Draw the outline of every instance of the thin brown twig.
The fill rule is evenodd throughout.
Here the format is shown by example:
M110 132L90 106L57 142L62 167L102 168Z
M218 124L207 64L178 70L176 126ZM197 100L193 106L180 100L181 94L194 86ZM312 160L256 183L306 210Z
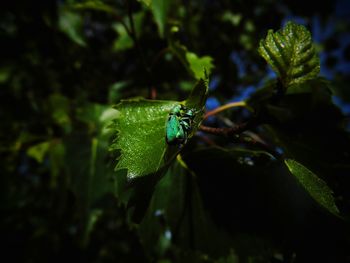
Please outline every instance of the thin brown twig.
M253 122L248 122L237 125L235 127L229 128L218 128L210 127L202 125L199 128L201 131L215 135L222 136L234 139L234 140L239 142L257 146L268 152L277 158L281 155L275 151L275 149L263 141L258 140L254 138L250 135L243 133L246 131L254 125L256 125L256 121L251 121Z
M240 124L239 124L234 127L228 128L219 128L211 127L203 125L200 126L199 129L204 132L212 134L217 135L228 137L232 137L233 136L238 135L244 131L247 130L248 126L248 122Z

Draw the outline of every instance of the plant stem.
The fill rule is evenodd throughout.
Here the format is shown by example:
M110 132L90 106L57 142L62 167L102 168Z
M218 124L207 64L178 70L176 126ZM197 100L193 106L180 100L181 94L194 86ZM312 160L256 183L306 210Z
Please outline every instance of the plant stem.
M229 137L240 134L241 133L247 129L248 125L248 123L243 123L241 124L234 126L236 127L228 128L220 128L210 127L202 125L199 128L200 130L204 132L222 136Z
M276 158L282 158L280 154L273 149L273 147L272 147L263 141L259 140L258 140L250 135L246 134L241 135L241 132L242 133L257 124L254 120L249 122L244 123L234 126L236 127L230 128L218 128L210 127L202 125L199 128L201 131L212 134L220 136L224 136L229 138L233 138L234 140L235 141L252 145L258 146Z
M228 108L240 107L244 107L251 111L253 110L247 105L245 101L239 101L237 102L232 102L219 107L213 110L206 113L204 117L204 119L208 118L208 117L216 114L225 110L230 109Z

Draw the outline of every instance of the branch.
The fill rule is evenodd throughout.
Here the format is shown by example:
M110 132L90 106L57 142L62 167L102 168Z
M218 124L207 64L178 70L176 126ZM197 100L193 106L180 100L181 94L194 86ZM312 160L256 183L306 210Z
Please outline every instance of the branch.
M198 129L204 132L209 133L216 135L228 137L232 137L233 136L238 135L244 131L248 129L248 122L240 124L239 124L234 127L230 128L220 128L210 127L202 125Z
M234 126L236 127L228 128L218 128L210 127L202 125L198 129L202 131L208 133L233 139L235 141L261 147L262 149L271 154L276 158L281 158L281 154L277 152L276 151L276 150L265 142L259 139L255 138L251 135L247 134L241 134L246 131L257 124L257 123L256 119L251 120L251 121Z
M240 101L236 102L232 102L219 107L213 110L206 113L204 117L204 119L208 118L208 117L216 114L225 110L230 109L228 108L240 107L244 107L248 109L249 111L253 111L253 109L248 105L247 105L245 101Z

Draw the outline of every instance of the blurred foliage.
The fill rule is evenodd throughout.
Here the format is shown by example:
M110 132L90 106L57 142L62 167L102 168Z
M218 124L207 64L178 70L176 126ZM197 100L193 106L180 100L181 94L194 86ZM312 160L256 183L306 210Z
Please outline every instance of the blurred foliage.
M73 0L39 1L34 4L24 0L5 3L0 11L0 30L1 156L1 230L4 254L16 262L60 262L67 259L92 262L350 262L350 240L349 223L350 207L349 72L350 22L347 1L323 1L310 7L301 1L246 1ZM165 123L169 109L179 101L197 110L192 137L184 147L170 146L165 143ZM224 105L233 101L243 101L246 107L230 109L204 119L199 113L203 106ZM239 133L211 134L200 128L201 123L217 131L232 130L247 123L246 131ZM199 83L209 76L209 99ZM170 159L165 161L160 155L170 147L174 147ZM136 170L141 180L130 180Z

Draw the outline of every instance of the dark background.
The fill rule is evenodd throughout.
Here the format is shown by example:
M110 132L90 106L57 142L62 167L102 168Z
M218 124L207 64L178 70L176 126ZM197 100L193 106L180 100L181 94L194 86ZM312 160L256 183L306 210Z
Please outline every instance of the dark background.
M209 110L231 101L246 99L275 75L257 52L260 39L265 37L268 29L278 30L289 20L305 25L310 31L319 53L321 64L321 76L329 80L333 104L337 106L336 115L315 111L312 116L318 116L317 125L312 128L305 126L311 141L315 139L314 153L306 152L303 160L318 172L335 193L335 199L343 218L338 218L321 209L281 166L261 156L253 157L256 166L248 168L232 163L234 157L208 149L190 152L201 144L201 133L188 147L186 161L198 177L172 182L167 174L163 183L170 182L176 185L168 190L175 196L164 196L164 200L170 200L163 208L170 214L159 213L152 219L152 212L157 211L155 203L140 227L129 221L127 209L122 203L119 190L115 190L114 158L108 152L109 137L104 134L104 119L110 107L121 99L138 96L149 97L151 86L158 99L183 100L194 82L179 61L165 51L169 41L160 37L151 12L139 1L103 1L117 12L113 14L95 9L80 10L69 7L83 1L11 1L0 5L0 73L1 203L1 233L3 258L7 253L12 261L29 262L61 262L65 260L82 260L89 262L203 262L215 260L219 262L350 262L350 251L348 218L350 213L348 140L350 105L350 2L345 0L310 3L303 1L173 1L167 21L180 29L176 36L188 49L200 56L207 55L213 57L215 66L210 77L210 92L206 107ZM121 28L121 21L127 21L130 13L134 14L138 43L132 42ZM245 120L247 112L236 111L226 117L234 121ZM341 116L342 125L341 137L334 129L333 116ZM176 212L172 200L180 200L189 203ZM172 219L167 218L171 213L182 222L176 229L172 228ZM202 211L210 218L201 227ZM208 120L207 125L218 125L219 119ZM333 164L324 169L318 162ZM158 196L168 194L157 189ZM290 132L294 127L283 126ZM219 144L226 143L209 137ZM139 14L141 26L137 26Z

